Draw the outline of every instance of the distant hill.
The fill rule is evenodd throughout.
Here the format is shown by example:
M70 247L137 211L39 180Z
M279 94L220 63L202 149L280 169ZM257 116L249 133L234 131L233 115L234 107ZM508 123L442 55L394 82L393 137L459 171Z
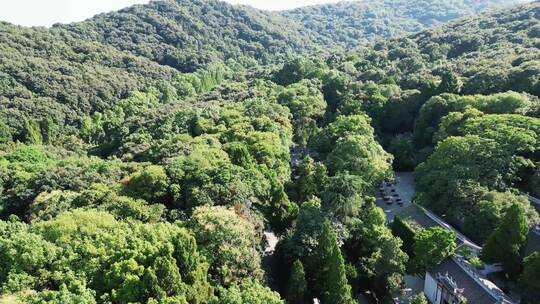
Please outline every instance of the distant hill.
M299 54L315 54L319 49L328 52L339 46L351 46L364 41L396 35L462 16L473 14L492 6L513 2L504 0L467 2L463 1L451 1L446 6L434 1L376 1L318 6L284 12L267 12L244 6L234 6L218 0L167 0L152 2L146 5L136 5L116 12L99 15L86 21L67 25L57 25L50 29L21 27L0 23L0 116L16 134L25 128L25 117L32 116L39 120L52 116L58 125L80 125L82 116L105 111L119 100L125 98L132 92L157 87L174 94L162 93L167 98L182 98L212 87L224 77L222 67L204 72L214 64L221 65L224 61L231 67L253 67L277 63ZM476 38L475 29L464 23L463 31ZM508 29L507 39L517 42L510 34L515 29ZM494 42L485 39L481 41L487 47ZM201 74L193 76L184 73L196 71ZM420 53L419 61L430 60ZM390 46L400 40L391 40L385 44ZM448 36L449 43L460 41ZM455 46L449 54L458 52ZM398 60L400 55L391 55Z
M136 5L116 12L99 15L84 22L58 26L74 33L80 38L109 44L120 50L126 50L143 57L149 58L161 64L170 66L184 72L190 72L213 61L232 58L243 60L255 59L263 64L284 56L288 52L307 52L315 47L308 38L302 35L303 29L300 25L280 15L244 6L234 6L222 1L212 0L167 0L165 1L153 1L146 5Z
M389 77L405 88L410 89L426 88L427 83L451 72L461 78L462 85L461 93L465 94L502 92L508 90L523 91L540 96L540 83L538 79L540 72L540 2L535 2L497 11L477 17L465 18L410 35L393 39L380 39L372 45L362 46L355 51L343 53L344 60L340 63L349 66L354 65L354 73L358 80L378 82Z
M316 34L315 42L319 44L335 45L348 48L353 47L371 40L382 37L394 37L421 30L427 27L447 22L451 20L467 16L476 15L492 8L521 3L525 1L507 0L480 0L476 1L454 0L445 1L435 0L383 0L381 1L358 1L305 7L281 13L284 17L295 20L308 30Z
M102 14L83 22L57 26L66 29L83 39L101 42L172 67L184 72L190 72L213 61L233 58L240 61L256 60L260 63L270 63L294 53L310 53L317 49L329 49L337 46L350 47L380 37L392 37L418 31L428 26L469 15L473 15L495 6L520 2L515 0L447 1L423 0L373 1L349 2L309 7L283 12L267 12L244 6L234 6L218 0L168 0L152 2L146 5L138 5L108 14Z
M24 127L26 116L42 117L53 117L55 121L61 124L73 124L79 121L82 114L105 110L114 102L127 96L130 92L141 89L152 82L172 79L179 72L169 67L160 65L143 57L135 56L127 52L120 51L110 46L94 41L77 38L68 31L61 29L29 28L15 26L0 22L0 119L17 129Z

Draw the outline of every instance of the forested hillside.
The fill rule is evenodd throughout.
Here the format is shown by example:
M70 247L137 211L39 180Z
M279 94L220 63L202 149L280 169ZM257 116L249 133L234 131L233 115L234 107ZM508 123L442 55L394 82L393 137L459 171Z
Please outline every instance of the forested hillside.
M121 50L125 50L150 59L164 65L173 67L183 72L191 72L214 61L232 59L248 65L254 64L253 60L264 63L269 63L295 52L307 53L315 47L307 37L303 35L301 26L281 16L248 7L236 6L217 0L168 0L166 1L153 1L146 5L138 5L116 12L97 16L84 22L58 26L72 32L82 39L102 42Z
M315 40L318 44L339 46L347 48L354 47L380 37L395 37L422 30L427 27L447 22L453 19L478 14L484 11L516 3L516 1L498 0L465 1L461 0L441 1L432 0L422 1L392 0L382 1L345 1L340 3L306 7L284 12L284 16L301 23L303 27L312 31L316 34Z
M26 136L22 132L26 120L40 120L49 118L59 125L78 125L84 114L105 110L117 101L128 96L130 92L141 89L150 84L174 79L178 73L174 70L157 64L96 42L78 39L65 30L30 29L0 23L1 56L0 69L1 121L12 129L16 140L24 141Z
M169 0L152 2L147 5L139 5L113 13L100 15L81 23L58 26L75 33L78 37L111 45L120 50L125 50L185 72L191 72L212 62L232 59L241 64L253 65L252 60L266 64L289 58L294 54L309 54L317 50L326 50L338 46L350 47L375 38L395 36L416 31L431 25L468 15L473 15L497 6L516 2L511 0L454 1L442 4L438 1L363 1L311 7L280 13L262 11L244 6L233 6L218 0Z
M473 15L503 1L379 1L310 7L276 14L212 0L169 0L131 7L82 22L45 29L0 25L0 303L63 303L306 304L317 298L323 303L353 304L361 294L384 304L403 294L405 273L422 275L457 249L454 234L443 229L408 231L408 238L396 236L372 191L383 182L394 179L394 171L414 171L418 191L413 201L440 215L484 248L474 263L502 263L505 280L528 303L535 303L540 279L537 269L539 253L525 255L528 230L540 222L537 212L520 192L540 193L540 1L444 23L457 17ZM277 246L268 245L264 235L277 238ZM387 38L422 29L404 36Z
M429 80L446 75L450 77L454 74L461 77L462 84L453 90L467 94L476 93L486 93L511 89L539 94L535 76L538 68L538 3L504 10L478 18L468 18L426 31L396 39L380 40L371 47L361 47L352 55L348 54L347 62L353 65L359 80L379 81L387 77L393 78L398 84L405 88L422 88L428 85Z
M260 69L261 65L274 63L294 57L294 53L307 54L323 49L327 52L341 43L342 34L329 37L327 33L298 22L299 11L293 11L283 15L241 6L233 6L217 0L201 1L168 1L153 1L147 5L137 5L117 12L99 15L87 21L68 25L57 25L53 29L16 27L5 23L0 24L2 48L0 103L1 128L15 140L30 141L32 130L46 129L51 122L63 133L73 133L82 126L87 116L108 112L115 103L136 91L152 92L162 102L177 99L185 99L208 90L234 74L238 76L244 68ZM375 12L390 11L443 14L445 20L480 11L505 1L483 1L471 4L457 2L442 6L409 1L405 3L375 2L371 5L339 4L332 6L335 10L325 10L326 22L333 23L332 18L341 15L340 6L351 5L347 11L353 15L351 22L365 18L356 18L356 14L372 14L369 24L384 23L383 30L369 35L370 39L399 33L398 26L407 22L391 23L397 18ZM346 33L348 38L357 41L359 33ZM339 25L341 30L351 25Z

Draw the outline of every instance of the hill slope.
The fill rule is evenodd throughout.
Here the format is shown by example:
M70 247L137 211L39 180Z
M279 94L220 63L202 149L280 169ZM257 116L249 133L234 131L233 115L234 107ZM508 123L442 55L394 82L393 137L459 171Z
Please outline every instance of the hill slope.
M137 5L112 13L99 15L84 22L60 26L87 40L99 41L113 46L121 50L127 50L137 55L149 58L161 64L171 66L181 71L190 72L213 61L232 58L239 59L244 56L265 63L284 56L286 52L306 52L314 47L303 34L301 26L281 16L243 6L234 6L222 1L212 0L168 0L166 1L154 1L146 5Z
M492 8L519 3L524 1L506 0L485 0L475 1L453 0L448 1L426 0L418 1L396 0L385 0L381 1L368 1L342 2L334 4L311 6L283 12L283 16L301 23L303 27L317 34L315 43L333 45L350 48L380 37L394 37L422 30L424 28L466 16L476 15Z
M404 19L436 14L436 10L442 15L436 20L443 21L470 12L476 12L487 6L509 1L503 0L485 0L472 5L423 6L421 0L410 3L374 2L363 5L348 3L309 8L282 13L266 12L243 6L235 6L216 0L169 0L152 2L147 5L138 5L112 13L99 15L86 21L67 25L58 25L51 29L19 27L0 23L0 53L3 59L0 63L0 116L19 140L24 139L25 117L32 116L38 120L52 116L58 125L80 125L82 116L104 111L133 91L145 90L159 82L165 82L175 98L186 96L186 85L189 93L192 85L209 88L221 77L220 73L193 77L180 76L180 72L190 72L231 59L243 66L275 63L296 54L309 54L318 49L350 44L342 41L364 41L358 37L365 32L369 39L416 29L417 25L405 28L399 23L408 24ZM418 16L404 13L398 23L395 15L379 14L384 11L410 11L422 6ZM319 27L333 21L346 11L349 17L345 21L323 31ZM315 12L325 20L317 23L310 16ZM366 26L376 26L381 30L367 34ZM365 14L373 17L356 25ZM299 23L300 16L308 18Z
M37 118L52 117L60 124L72 124L80 120L80 115L106 109L114 102L127 96L130 92L144 88L147 84L160 80L171 80L178 72L173 69L159 65L151 61L97 42L79 39L63 29L26 28L0 23L0 30L0 110L0 118L16 129L20 129L29 115Z
M386 40L380 40L371 46L359 47L352 56L348 53L349 66L353 65L358 80L366 81L371 80L377 82L386 77L391 77L406 89L423 88L426 83L450 72L458 75L463 83L459 90L465 94L501 92L507 90L525 91L540 96L540 90L537 76L540 69L540 21L540 2L534 2L476 17L470 17L404 37Z
M455 0L444 6L425 1L399 2L340 3L335 5L314 7L283 13L266 12L243 6L234 6L215 0L169 0L152 2L147 5L137 5L114 13L102 14L84 22L57 26L51 29L18 27L1 23L1 52L0 116L17 139L23 140L27 122L23 118L33 115L38 121L52 116L57 124L75 126L81 124L81 116L108 110L114 103L134 92L158 86L170 92L170 98L182 98L212 87L223 78L223 68L201 75L182 75L181 72L198 71L205 67L231 59L243 66L253 67L259 64L271 64L297 54L309 54L320 48L340 45L365 32L367 24L384 24L379 31L367 33L366 39L395 34L436 22L442 22L457 16L477 12L489 6L509 2L505 0L486 0L467 5ZM431 74L438 76L437 65L455 65L455 69L473 82L480 83L487 77L498 78L499 73L477 73L482 65L498 65L502 74L511 72L512 81L498 80L479 92L502 91L514 84L520 91L523 86L532 87L526 81L534 81L537 30L534 24L537 4L520 16L510 12L499 19L496 15L482 19L466 19L446 28L440 28L403 38L381 42L374 47L361 48L358 52L360 60L353 59L359 80L378 80L387 76L394 76L405 88L417 88L429 69ZM333 28L322 31L318 27L346 13L347 19ZM404 27L395 18L398 14L402 20L415 20L419 25ZM320 23L309 21L314 11L325 16ZM364 15L371 15L367 23L355 24ZM492 60L506 53L513 53L500 60ZM463 91L472 92L467 80ZM305 15L303 24L294 19ZM537 89L525 90L536 94ZM386 11L394 14L379 14ZM356 30L351 32L351 23ZM528 78L523 82L521 76Z
M190 72L213 61L233 58L240 61L254 59L261 63L269 63L286 57L287 53L296 53L307 54L317 49L328 49L336 46L351 47L374 38L394 36L414 32L436 23L478 13L496 5L516 3L516 0L449 1L448 4L439 4L439 1L368 1L332 4L305 8L286 12L267 12L244 6L234 6L224 2L215 0L167 0L151 2L147 5L137 5L117 12L99 15L84 22L60 26L87 40L98 41L175 68L181 71Z

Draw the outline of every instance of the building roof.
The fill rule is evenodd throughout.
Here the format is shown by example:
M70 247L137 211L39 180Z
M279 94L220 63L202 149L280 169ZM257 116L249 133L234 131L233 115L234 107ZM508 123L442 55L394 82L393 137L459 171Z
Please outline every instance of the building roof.
M532 228L529 232L528 237L528 241L526 251L526 256L527 256L538 250L540 250L540 232L536 232L534 229L536 228Z
M450 231L454 232L456 236L456 244L459 245L464 244L473 250L477 252L481 251L481 247L469 239L464 235L449 224L443 219L432 212L417 205L412 203L412 205L400 211L396 216L402 220L413 226L413 230L414 226L423 228L428 229L432 227L438 226Z
M415 226L425 228L427 229L433 227L439 226L439 224L427 215L421 207L415 204L413 204L396 213L396 216L402 220ZM416 227L411 227L414 228Z
M457 288L464 289L462 295L467 299L468 303L481 304L492 304L499 303L497 296L496 295L501 292L494 284L480 277L474 278L472 273L467 272L463 267L458 264L457 258L450 257L446 259L432 270L430 273L434 278L437 277L437 274L446 275L446 274L454 280L457 285ZM479 283L485 280L484 284ZM492 287L492 292L488 291Z
M538 250L540 250L540 225L531 228L528 235L528 242L526 250L526 254L527 256ZM528 197L531 205L535 208L539 215L540 213L540 199L539 199L527 194Z

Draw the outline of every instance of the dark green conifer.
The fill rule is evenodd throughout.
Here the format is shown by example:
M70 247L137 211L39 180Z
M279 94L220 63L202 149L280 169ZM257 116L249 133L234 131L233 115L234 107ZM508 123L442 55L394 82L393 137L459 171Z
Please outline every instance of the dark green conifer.
M288 286L287 301L288 304L304 304L308 303L306 294L307 290L307 283L305 278L305 274L303 265L300 260L296 260L292 266L291 273Z
M520 271L522 259L523 261L526 246L528 230L528 226L523 207L517 204L513 204L507 211L500 226L489 236L483 247L481 256L484 261L488 263L501 263L504 271L512 278L516 278Z
M318 284L319 288L320 299L322 303L345 304L351 304L355 303L351 294L351 286L349 285L346 277L344 261L338 244L336 235L329 221L327 219L323 225L323 230L320 236L317 251L317 256L321 271L318 276L319 280Z

